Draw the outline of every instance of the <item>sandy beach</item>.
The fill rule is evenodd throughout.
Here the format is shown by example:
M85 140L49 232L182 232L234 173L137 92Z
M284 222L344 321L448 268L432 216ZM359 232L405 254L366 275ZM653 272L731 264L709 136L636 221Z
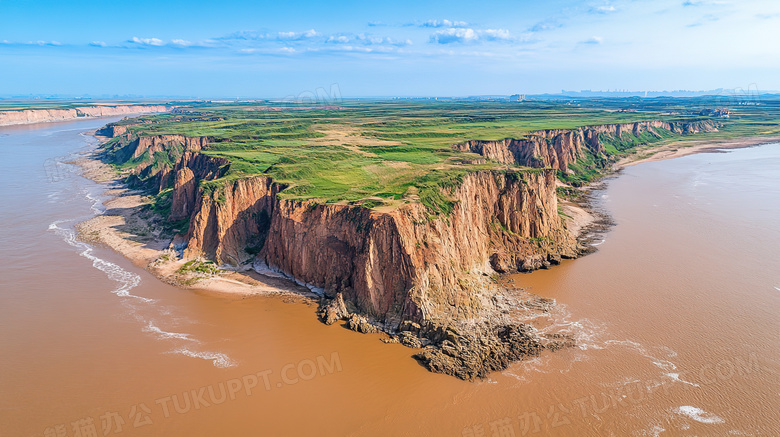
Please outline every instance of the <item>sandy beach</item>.
M105 185L107 189L104 195L111 198L104 202L105 212L76 225L79 239L92 244L105 245L130 260L137 266L145 269L164 282L182 288L202 291L216 294L237 296L282 295L309 298L318 297L308 289L280 275L269 276L260 274L248 267L238 271L222 265L211 273L185 268L186 260L180 260L172 244L176 236L167 231L159 218L151 209L152 197L124 185L112 167L100 161L95 152L90 152L80 159L69 162L82 168L82 176Z
M625 157L614 164L612 169L616 171L626 167L635 165L646 162L650 162L676 158L693 154L711 152L721 149L731 149L749 147L780 141L780 137L751 137L728 139L716 139L712 140L700 139L695 139L676 142L669 144L637 150L634 154Z

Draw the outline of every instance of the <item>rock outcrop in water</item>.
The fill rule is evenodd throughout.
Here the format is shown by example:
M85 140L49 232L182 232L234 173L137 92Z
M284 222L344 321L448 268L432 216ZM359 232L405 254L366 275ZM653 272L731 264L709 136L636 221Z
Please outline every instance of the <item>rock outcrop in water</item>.
M0 126L49 122L70 120L82 118L113 116L127 114L150 113L166 112L170 110L171 106L161 105L113 105L111 106L96 105L67 109L32 109L0 111Z
M397 335L396 339L409 347L425 347L416 357L430 370L468 379L484 377L489 371L505 369L512 361L573 344L571 338L542 338L529 326L498 318L496 274L545 268L583 253L575 238L566 230L558 210L555 175L582 156L585 147L597 155L602 149L601 134L620 137L624 130L635 135L661 128L680 133L714 129L707 121L687 124L645 122L628 125L607 125L568 130L541 130L522 140L472 141L455 147L500 161L538 168L502 171L475 171L466 174L458 186L446 194L456 201L450 214L433 215L419 202L405 204L391 211L382 212L358 206L286 199L280 195L286 187L263 175L209 183L226 175L231 162L199 152L212 140L170 135L134 138L117 126L109 126L100 133L120 137L110 148L114 160L138 162L133 177L154 191L171 190L170 221L189 220L188 231L178 238L185 242L184 258L204 257L239 269L250 266L279 272L323 296L319 316L327 324L346 319L346 327L363 333L381 330ZM142 157L163 153L174 166L158 165Z

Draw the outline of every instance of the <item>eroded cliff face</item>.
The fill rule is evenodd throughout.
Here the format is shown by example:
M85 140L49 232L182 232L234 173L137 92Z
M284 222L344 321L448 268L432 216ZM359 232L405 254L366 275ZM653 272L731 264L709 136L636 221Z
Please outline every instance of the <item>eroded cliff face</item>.
M446 194L456 201L451 214L434 216L420 203L412 202L385 213L358 206L289 200L278 195L285 187L263 176L221 182L215 187L207 183L225 176L231 164L227 160L199 153L210 139L168 135L133 138L123 130L103 131L118 134L122 142L115 144L113 154L138 163L132 173L158 192L171 188L170 221L189 220L184 257L203 257L235 267L257 264L282 273L332 298L340 293L353 309L388 330L395 330L405 321L446 323L453 320L478 319L490 305L495 286L490 277L496 273L544 268L564 257L575 257L579 250L573 237L566 231L558 213L554 169L501 172L484 171L468 173L454 191ZM161 154L176 162L172 168L150 158Z
M416 357L429 369L467 379L482 378L492 371L504 369L514 360L574 344L571 338L539 338L528 325L501 322L496 296L499 290L494 281L496 271L532 270L558 263L562 257L575 257L581 248L565 228L557 211L554 169L510 173L482 171L468 174L452 195L458 201L450 215L431 217L423 204L409 203L389 212L378 212L365 207L279 199L284 187L262 176L228 182L221 191L198 190L183 257L187 258L204 257L235 266L247 264L280 272L325 296L321 317L327 324L346 318L348 328L368 334L380 330L398 334L399 341L410 347L427 347ZM188 180L194 172L182 166L182 180Z
M602 139L606 136L620 141L627 133L637 138L643 133L648 133L654 137L662 138L661 130L680 135L717 131L718 123L713 121L677 122L647 121L643 122L591 126L568 130L555 129L532 132L522 139L506 139L498 141L486 141L476 140L452 146L458 150L476 153L499 162L538 168L551 168L569 173L569 166L582 157L586 149L595 155L601 155L605 151Z
M15 111L0 111L0 126L49 122L70 120L80 118L111 116L127 114L148 113L156 113L170 111L171 107L164 105L133 105L97 106L87 106L70 109L31 109Z
M645 131L657 136L659 129L682 134L716 129L712 122L668 123L659 121L587 127L573 130L547 130L535 132L526 139L494 142L474 141L458 146L498 161L542 168L534 170L501 172L485 171L468 173L454 191L446 194L457 202L449 215L432 216L420 202L407 203L386 213L357 206L282 199L279 195L285 187L264 176L222 182L218 187L203 184L223 177L229 169L229 161L199 153L211 140L170 135L131 138L125 130L109 127L104 132L124 137L123 145L114 151L124 159L139 161L133 172L159 190L172 189L170 221L189 220L184 257L192 258L200 256L237 267L254 263L284 274L328 296L341 295L354 309L387 329L395 330L405 321L446 323L451 320L477 319L491 306L492 274L545 268L565 257L576 257L582 249L565 227L557 210L556 173L577 160L585 148L596 154L603 149L602 134L619 138L629 131L634 137ZM173 169L150 158L162 154L175 163Z
M197 192L191 205L195 205L187 237L186 257L204 256L234 266L254 262L283 273L331 297L340 294L362 314L390 330L396 330L403 321L446 323L453 320L476 318L488 307L494 287L491 277L496 271L534 270L559 261L561 257L575 257L578 251L577 243L564 228L558 213L554 173L551 169L530 172L512 173L476 172L465 176L462 185L451 195L459 201L450 215L431 218L425 207L418 203L407 204L390 212L378 212L359 206L318 204L313 202L279 199L277 195L284 187L263 176L229 182L221 192ZM193 172L187 167L181 167L175 180L187 181L174 187L174 198L193 199L189 186ZM187 211L174 202L171 212L173 220Z
M538 168L519 170L470 172L446 195L456 202L450 213L434 215L420 202L410 201L390 211L377 211L360 206L285 199L281 194L286 187L263 175L239 179L226 178L231 162L202 152L211 139L169 135L134 138L120 128L110 132L122 137L112 151L137 164L132 174L154 190L171 190L170 221L190 221L187 231L176 239L182 242L184 259L206 258L227 266L277 271L323 295L320 315L327 324L345 318L347 327L363 333L384 329L405 345L425 348L416 357L429 369L470 380L507 367L511 361L573 344L571 337L537 335L531 327L505 319L506 305L495 281L496 273L533 270L559 263L562 258L576 257L584 250L565 227L557 208L556 175L586 152L602 154L605 136L620 138L628 131L635 137L645 132L660 136L659 129L682 134L715 129L709 122L682 124L645 122L632 124L596 126L572 130L542 130L522 140L473 141L457 147L503 162ZM543 309L553 304L543 300L532 304Z

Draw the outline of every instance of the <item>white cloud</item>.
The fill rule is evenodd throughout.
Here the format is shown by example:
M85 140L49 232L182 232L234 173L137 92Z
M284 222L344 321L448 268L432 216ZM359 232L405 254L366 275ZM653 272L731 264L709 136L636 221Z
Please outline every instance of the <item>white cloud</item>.
M183 39L174 39L170 42L175 45L185 47L190 46L193 44L191 42Z
M587 39L587 40L582 41L581 43L586 44L592 44L596 45L598 44L602 44L604 40L603 37L597 36L592 36L592 37Z
M448 28L450 29L441 30L434 33L431 37L431 41L441 44L460 43L465 43L477 41L480 38L477 32L470 28Z
M590 9L591 12L603 14L607 14L612 12L616 12L618 10L612 5L604 5L596 7Z
M371 35L371 34L360 33L358 34L336 34L328 36L324 40L325 43L340 44L356 44L366 46L383 45L399 47L413 44L410 40L396 40L389 37L384 37Z
M327 42L346 43L350 41L349 37L342 35L337 36L335 35L330 35L332 36L328 37Z
M510 32L505 29L493 29L477 30L470 28L449 28L437 31L430 37L430 41L439 44L464 43L470 43L482 40L487 41L508 41L512 40Z
M56 41L49 41L39 40L37 41L29 41L25 44L29 45L48 46L59 46L63 45L60 42Z
M491 40L508 40L511 38L509 30L503 29L486 29L480 33L485 36L486 39Z
M720 0L687 0L682 3L682 5L687 7L692 6L720 6L729 4L729 2Z
M313 29L303 32L277 32L278 39L291 40L297 40L309 38L313 38L322 35Z
M548 19L538 22L528 29L531 32L538 32L557 29L563 27L563 24L559 21L555 19Z
M469 24L464 21L453 21L446 19L441 20L429 20L425 22L420 25L422 27L436 28L445 27L451 28L452 27L457 27L461 28L465 27Z
M92 46L97 47L105 47L108 45L103 41L93 41L88 45Z
M130 41L137 44L152 46L160 46L164 45L164 43L161 39L155 38L143 38L133 37Z

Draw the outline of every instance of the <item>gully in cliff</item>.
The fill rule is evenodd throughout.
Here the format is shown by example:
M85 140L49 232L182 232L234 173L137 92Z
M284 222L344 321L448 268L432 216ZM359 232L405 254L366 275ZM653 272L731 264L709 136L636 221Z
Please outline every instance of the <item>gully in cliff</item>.
M278 155L277 150L247 133L234 137L186 135L189 122L220 124L238 115L191 112L180 116L177 124L158 123L152 118L109 125L97 132L106 139L96 156L119 171L130 186L150 194L132 218L155 240L144 247L158 249L139 255L137 261L168 282L187 287L224 287L227 278L252 293L273 288L284 277L306 287L320 299L319 317L328 325L342 320L349 329L364 333L386 332L384 341L401 343L418 350L414 357L430 370L471 380L508 367L514 361L576 344L571 333L540 331L525 321L540 314L550 315L555 302L499 285L499 274L546 268L589 251L578 239L583 227L573 218L578 208L559 203L559 195L567 190L565 182L582 185L607 168L612 151L646 141L716 130L715 124L707 121L675 122L650 121L532 132L518 140L470 141L424 156L419 150L357 135L356 145L327 142L335 128L318 131L309 124L299 137L312 136L306 150L288 149ZM343 188L321 176L299 171L304 164L295 153L317 160L324 156L323 169L349 159L366 169L389 168L393 172L379 173L389 187L399 187L395 193L358 187L359 180ZM120 245L107 228L88 228L81 233L103 240L124 253L141 251ZM242 118L233 126L254 126ZM362 193L352 201L354 189Z

